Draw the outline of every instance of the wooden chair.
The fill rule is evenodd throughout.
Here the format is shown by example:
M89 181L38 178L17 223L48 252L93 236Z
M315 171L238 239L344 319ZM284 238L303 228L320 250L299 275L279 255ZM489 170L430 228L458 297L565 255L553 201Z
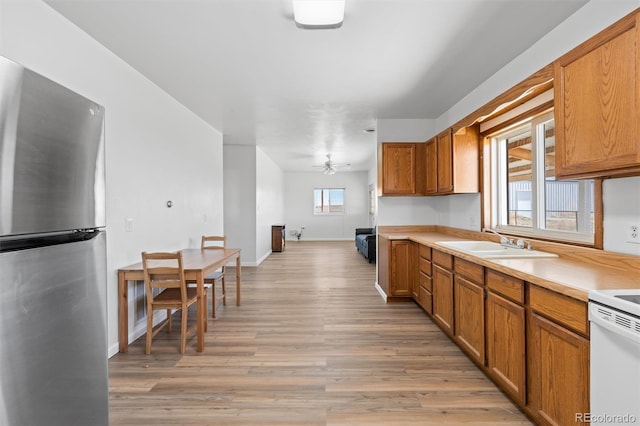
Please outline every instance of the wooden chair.
M226 304L225 269L225 266L204 278L204 283L210 285L212 294L211 298L212 300L212 318L217 318L216 308L221 300L225 306ZM226 236L202 236L201 243L201 249L208 250L224 249L226 246ZM216 298L216 284L219 280L221 284L221 294Z
M187 332L194 332L197 324L187 330L187 319L188 307L197 302L197 289L187 287L185 278L181 252L173 253L160 252L154 253L143 252L142 256L147 304L147 315L146 354L151 354L152 339L166 324L170 333L172 327L171 318L172 309L181 309L181 330L180 353L185 353ZM157 329L153 331L153 311L165 309L167 313L167 319ZM159 293L154 296L153 289L160 289ZM205 294L205 307L206 305L206 292Z

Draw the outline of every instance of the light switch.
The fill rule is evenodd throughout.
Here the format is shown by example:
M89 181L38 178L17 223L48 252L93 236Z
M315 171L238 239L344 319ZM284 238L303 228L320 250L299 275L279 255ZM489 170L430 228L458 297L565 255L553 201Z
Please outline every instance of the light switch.
M126 218L125 223L125 231L128 232L133 232L133 226L134 222L132 218Z

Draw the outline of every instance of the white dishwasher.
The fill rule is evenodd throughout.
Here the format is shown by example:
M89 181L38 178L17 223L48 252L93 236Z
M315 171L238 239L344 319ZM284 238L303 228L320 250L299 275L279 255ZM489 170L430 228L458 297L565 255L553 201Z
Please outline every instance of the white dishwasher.
M640 289L625 290L593 290L589 292L590 348L590 413L583 413L592 424L617 425L640 425Z

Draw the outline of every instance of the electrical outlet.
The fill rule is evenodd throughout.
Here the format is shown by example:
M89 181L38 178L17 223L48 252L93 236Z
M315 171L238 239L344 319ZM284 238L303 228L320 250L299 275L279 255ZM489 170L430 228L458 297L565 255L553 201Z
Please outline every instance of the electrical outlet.
M640 244L640 224L631 224L629 227L628 231L627 242L635 244Z

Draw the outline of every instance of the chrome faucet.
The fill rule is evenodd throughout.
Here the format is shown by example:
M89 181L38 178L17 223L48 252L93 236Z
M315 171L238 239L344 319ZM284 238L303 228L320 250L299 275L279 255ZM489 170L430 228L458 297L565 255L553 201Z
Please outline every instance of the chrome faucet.
M483 228L483 231L492 233L496 235L500 238L500 244L507 247L517 247L516 243L513 240L506 237L502 235L496 231L492 229L487 228Z
M502 246L523 249L532 250L531 242L523 239L519 239L515 241L502 235L496 231L492 229L487 228L483 228L483 231L492 233L496 235L500 238L500 243Z
M527 240L523 239L518 239L516 243L516 246L517 248L531 250L532 248L531 242Z

